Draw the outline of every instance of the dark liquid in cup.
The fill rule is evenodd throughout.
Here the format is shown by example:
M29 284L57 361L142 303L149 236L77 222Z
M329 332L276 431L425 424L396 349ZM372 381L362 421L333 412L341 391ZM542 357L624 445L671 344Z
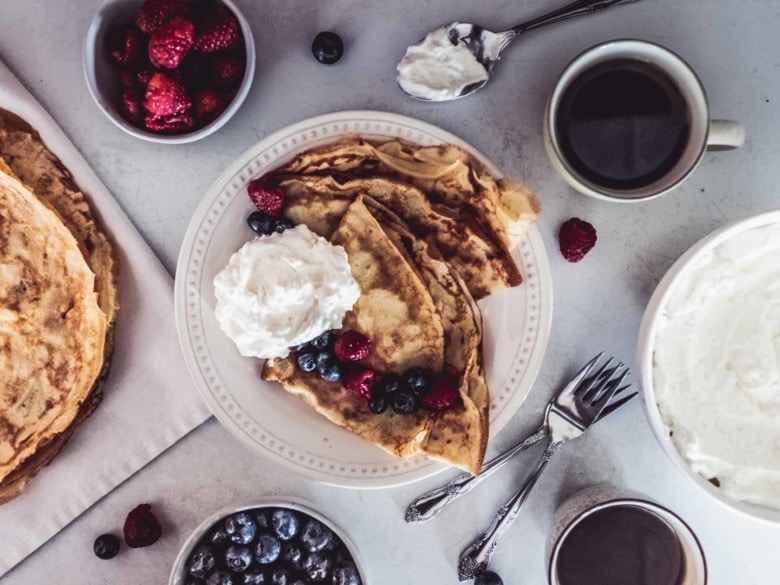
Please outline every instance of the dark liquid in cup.
M674 82L660 69L649 63L634 59L619 59L594 66L573 80L565 90L559 106L555 131L563 155L573 170L586 180L606 188L625 190L644 187L665 176L679 160L687 145L690 129L690 116L687 104Z
M683 552L676 533L662 518L651 512L635 506L626 505L606 508L593 513L578 523L562 544L559 553L557 574L560 585L678 585L683 572Z

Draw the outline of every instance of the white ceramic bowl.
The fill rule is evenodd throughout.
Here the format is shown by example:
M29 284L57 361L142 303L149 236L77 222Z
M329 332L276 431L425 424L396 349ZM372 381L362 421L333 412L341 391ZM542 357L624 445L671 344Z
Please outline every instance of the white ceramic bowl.
M132 136L152 142L167 144L180 144L193 142L213 134L227 122L241 106L251 87L254 76L256 60L254 40L248 21L231 0L218 0L232 11L239 22L245 43L246 53L246 67L243 80L233 100L217 118L207 125L188 133L175 135L168 135L153 133L133 125L122 117L119 108L121 98L116 77L116 69L109 59L105 45L107 31L113 26L126 22L133 22L137 11L142 3L140 0L105 0L98 10L91 23L85 38L83 50L83 68L88 88L97 105L115 125Z
M735 500L724 495L721 490L692 470L675 446L670 436L670 430L662 420L655 396L653 376L653 365L654 345L660 317L664 314L666 303L688 267L703 255L737 234L768 225L780 223L780 210L744 219L720 228L695 244L678 259L665 275L658 285L646 309L639 332L637 361L640 365L642 380L642 398L649 422L656 438L670 459L690 478L708 494L725 506L754 518L780 524L780 511Z
M175 559L169 579L169 585L184 585L188 576L184 569L194 548L199 541L216 522L233 514L244 511L260 508L286 508L303 513L319 521L332 530L335 535L339 537L349 552L360 575L363 584L367 583L364 566L353 543L343 531L330 520L318 512L312 509L310 505L302 500L287 497L283 500L268 498L261 498L251 504L224 508L205 519L193 532L187 539Z

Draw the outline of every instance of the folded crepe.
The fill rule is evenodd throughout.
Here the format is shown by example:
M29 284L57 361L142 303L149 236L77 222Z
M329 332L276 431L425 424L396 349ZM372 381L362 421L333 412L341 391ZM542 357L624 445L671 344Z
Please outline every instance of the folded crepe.
M0 386L0 481L5 481L40 450L57 441L57 437L68 430L79 414L103 368L105 343L108 320L98 303L94 274L85 260L78 243L55 210L14 177L10 168L0 161L0 370L3 382ZM9 489L8 496L16 493Z
M380 415L369 413L366 403L338 384L325 381L314 373L304 373L297 368L292 358L266 362L262 375L264 379L278 382L288 391L300 397L327 418L399 457L407 457L423 453L474 473L479 472L487 441L487 390L480 367L481 328L477 309L462 280L450 271L433 244L415 238L403 221L376 201L362 195L349 204L338 226L330 236L331 242L345 247L353 274L361 289L361 297L345 318L344 328L360 331L372 340L372 352L363 363L380 373L401 372L417 365L437 372L448 372L458 377L463 405L442 413L421 410L411 415L400 415L390 410Z
M87 264L95 276L94 287L100 309L106 316L107 323L103 351L103 365L101 371L70 425L38 446L34 452L0 481L0 504L20 494L30 480L57 455L77 426L90 415L101 401L103 385L108 377L113 350L114 322L118 306L117 297L118 265L115 250L84 195L73 181L70 173L46 146L36 131L22 119L12 113L0 109L0 157L9 165L10 171L40 199L52 208L74 237Z
M465 281L474 298L481 299L498 288L517 286L523 280L510 252L539 213L540 207L534 194L518 183L492 177L468 153L453 145L421 147L398 140L374 143L352 135L334 144L304 152L289 163L273 172L272 177L286 190L288 205L286 213L294 221L303 222L320 235L327 237L336 229L347 207L359 195L366 195L378 201L404 220L412 232L434 242L444 258Z

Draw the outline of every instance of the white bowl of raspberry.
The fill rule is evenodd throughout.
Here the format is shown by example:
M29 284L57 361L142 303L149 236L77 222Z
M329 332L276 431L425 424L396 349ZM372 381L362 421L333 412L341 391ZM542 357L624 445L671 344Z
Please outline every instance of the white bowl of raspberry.
M189 143L213 134L235 114L251 88L256 62L254 39L247 20L231 0L106 0L99 8L86 34L83 51L83 68L88 88L97 105L116 126L135 137L152 142L171 144Z

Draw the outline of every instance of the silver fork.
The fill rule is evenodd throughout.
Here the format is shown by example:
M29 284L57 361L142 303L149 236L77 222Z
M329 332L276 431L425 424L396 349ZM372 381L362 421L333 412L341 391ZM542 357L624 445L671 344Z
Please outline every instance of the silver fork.
M489 561L500 539L515 521L523 504L552 457L564 443L580 436L595 422L616 393L628 374L628 369L621 364L608 369L611 359L606 362L594 375L587 377L603 354L599 354L547 405L543 426L546 430L548 437L546 448L534 468L518 490L499 510L489 528L481 535L461 555L458 570L459 580L466 581L485 571Z
M418 523L430 520L452 503L484 481L518 454L549 435L549 426L545 420L535 432L513 447L484 464L479 475L473 476L469 473L460 474L448 483L423 494L413 501L406 510L405 519L407 523ZM559 397L568 394L574 394L579 391L588 392L588 384L594 384L608 373L607 368L612 360L607 361L595 375L588 377L595 365L603 356L602 352L585 365L578 373L559 393ZM629 395L608 404L600 414L598 420L602 419L635 397L636 393ZM615 391L615 396L629 388L632 384L628 384Z

